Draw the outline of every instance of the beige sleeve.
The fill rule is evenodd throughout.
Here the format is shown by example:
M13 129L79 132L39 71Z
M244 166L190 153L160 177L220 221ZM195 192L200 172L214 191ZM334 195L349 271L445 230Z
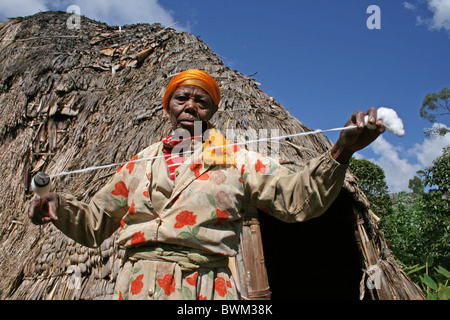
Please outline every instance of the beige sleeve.
M90 247L99 247L103 241L109 237L119 228L121 219L128 212L128 189L127 176L122 172L116 174L111 181L102 188L91 200L89 204L77 200L74 196L66 194L59 194L60 202L57 212L58 220L53 222L56 227L69 237L81 244Z
M309 161L302 170L296 173L280 165L274 160L267 157L259 156L248 164L249 172L244 185L246 194L250 203L259 209L272 215L281 220L288 222L301 222L319 216L325 212L336 198L342 187L348 165L339 163L332 158L328 151L320 156Z

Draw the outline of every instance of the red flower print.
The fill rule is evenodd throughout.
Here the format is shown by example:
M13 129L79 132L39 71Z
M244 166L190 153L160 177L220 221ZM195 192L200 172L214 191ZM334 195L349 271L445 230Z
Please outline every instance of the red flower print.
M125 165L121 165L117 170L117 173L119 173L123 167Z
M207 180L209 179L209 175L206 173L204 173L198 177L198 180Z
M245 171L245 164L243 164L241 168L241 176L246 172ZM241 177L239 178L239 182L243 183L242 177Z
M220 210L218 207L216 210L217 221L213 224L216 226L227 220L229 217L229 215L227 211L225 210Z
M134 169L135 164L136 162L134 161L138 160L138 155L135 155L126 165L126 169L128 169L130 174L131 174Z
M233 152L235 153L239 151L241 149L240 146L239 146L235 144L233 144Z
M215 280L214 284L214 288L218 295L222 297L224 297L225 296L227 292L226 285L225 281L223 277L217 277Z
M121 232L126 224L124 220L122 219L121 218L119 232Z
M125 183L122 181L119 182L115 184L115 189L110 193L117 196L119 196L128 197L128 190Z
M181 211L175 218L177 222L176 223L174 226L176 228L182 228L187 225L192 226L196 224L196 221L197 215L194 215L193 212L192 212L185 210L183 211Z
M158 283L161 288L162 288L167 296L171 295L175 290L175 280L173 274L167 274L162 278L164 279L158 279Z
M143 232L139 231L139 232L134 233L131 240L131 245L135 245L137 244L144 243L146 240Z
M260 173L265 174L266 166L267 165L265 165L258 159L255 165L255 168L256 172L262 172Z
M119 296L118 300L124 300L122 293L122 292L119 291Z
M136 294L140 293L143 287L143 283L142 280L144 276L145 275L139 275L136 279L131 282L131 286L130 290L132 295L136 295Z
M133 215L135 212L135 205L134 201L133 201L128 211L128 214Z
M147 190L143 192L144 197L149 198L149 191Z
M193 286L196 286L198 275L198 273L196 273L191 277L187 277L186 279L189 284Z
M194 163L190 165L190 170L194 172L196 178L197 178L200 180L207 180L209 179L209 175L206 173L205 173L200 176L200 170L202 167L202 163L196 163L196 161L194 161Z
M199 295L197 300L207 300L207 298L201 295Z
M227 287L232 288L231 281L230 281L225 282L227 283Z
M194 162L192 165L191 163L190 170L194 172L195 176L198 177L200 169L202 168L202 163L198 163Z

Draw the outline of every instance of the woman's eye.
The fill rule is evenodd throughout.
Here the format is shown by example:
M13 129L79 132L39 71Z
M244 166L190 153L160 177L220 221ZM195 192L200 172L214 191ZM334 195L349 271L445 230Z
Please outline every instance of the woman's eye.
M186 101L187 99L187 97L183 96L176 96L175 99L181 101Z

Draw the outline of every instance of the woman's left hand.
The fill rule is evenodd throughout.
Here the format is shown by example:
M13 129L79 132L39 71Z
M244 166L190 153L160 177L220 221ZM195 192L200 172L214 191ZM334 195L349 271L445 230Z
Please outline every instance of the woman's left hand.
M343 163L348 163L354 153L366 147L378 138L379 135L383 133L386 129L383 124L383 120L376 120L377 116L377 108L372 107L365 113L359 111L355 111L345 125L346 127L352 125L356 126L356 128L341 131L339 138L331 150L332 157L337 161ZM368 118L368 124L377 126L373 129L370 129L365 125L364 118L367 114Z

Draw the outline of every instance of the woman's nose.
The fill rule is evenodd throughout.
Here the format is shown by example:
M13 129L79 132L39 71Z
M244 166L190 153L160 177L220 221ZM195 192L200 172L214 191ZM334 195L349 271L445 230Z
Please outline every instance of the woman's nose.
M185 104L185 108L186 112L188 110L195 110L196 108L196 104L194 100L192 99L188 99Z

